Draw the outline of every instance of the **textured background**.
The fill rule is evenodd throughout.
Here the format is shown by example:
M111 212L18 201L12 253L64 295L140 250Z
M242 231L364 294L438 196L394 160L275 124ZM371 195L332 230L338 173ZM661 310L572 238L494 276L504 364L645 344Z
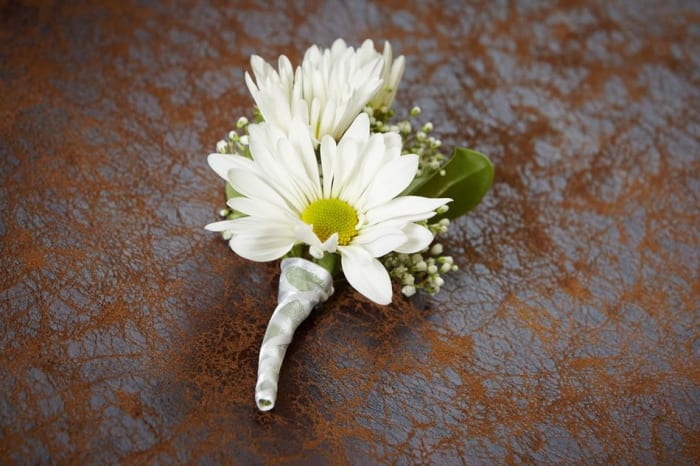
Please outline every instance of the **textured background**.
M124 0L117 2L0 2L0 464L229 463L473 464L478 463L696 464L700 462L700 2L556 2L385 2L161 2ZM356 46L366 37L390 42L409 62L396 105L400 114L419 103L447 148L466 144L490 155L498 170L493 189L479 208L455 224L445 245L460 266L438 297L396 298L392 307L375 306L345 286L302 326L287 354L277 408L272 413L257 413L253 399L258 346L275 303L277 264L253 264L236 257L216 235L203 230L222 205L221 184L204 157L253 104L242 81L251 52L272 60L284 52L296 62L312 42L328 46L339 35Z

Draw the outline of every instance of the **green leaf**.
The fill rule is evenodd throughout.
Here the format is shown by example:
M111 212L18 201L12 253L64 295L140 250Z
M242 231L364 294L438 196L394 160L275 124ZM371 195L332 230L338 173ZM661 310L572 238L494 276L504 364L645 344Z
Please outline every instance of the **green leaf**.
M458 147L453 152L447 163L438 171L426 177L418 177L405 193L433 198L438 197L448 197L454 200L449 204L449 209L445 214L437 215L435 219L442 218L455 219L465 214L478 205L491 186L494 175L493 165L487 156L475 151ZM444 175L439 174L444 171Z
M323 255L321 259L315 259L312 261L321 266L327 270L333 278L339 271L339 267L340 265L338 261L339 257L337 253L328 253L328 252Z

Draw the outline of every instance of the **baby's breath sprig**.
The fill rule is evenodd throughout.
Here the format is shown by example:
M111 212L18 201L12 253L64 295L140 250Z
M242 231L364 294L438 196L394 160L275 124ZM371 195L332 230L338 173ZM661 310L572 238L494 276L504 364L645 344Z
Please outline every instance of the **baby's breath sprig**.
M380 259L394 281L400 284L402 293L409 298L419 290L423 290L432 295L438 293L445 282L442 275L459 269L450 255L443 255L443 247L441 243L434 241L429 247L417 253L411 254L406 254L395 252L390 253ZM436 237L447 232L450 222L446 217L433 223L422 222ZM445 213L447 208L439 209L439 213Z
M248 137L248 129L251 123L247 117L241 115L236 122L236 129L229 131L225 139L218 141L216 147L216 152L220 154L232 154L244 156L248 158L252 158L249 147ZM224 207L217 212L221 218L225 220L232 220L243 215L228 207ZM227 241L231 238L232 234L230 231L222 231L222 238ZM229 197L228 189L232 189L228 183L226 184L227 198ZM254 111L256 120L259 113Z
M242 155L251 158L251 156L248 144L248 127L250 124L249 120L244 116L237 119L236 129L232 130L227 134L226 138L217 142L216 148L216 152L222 154L233 154ZM239 136L239 130L241 133Z

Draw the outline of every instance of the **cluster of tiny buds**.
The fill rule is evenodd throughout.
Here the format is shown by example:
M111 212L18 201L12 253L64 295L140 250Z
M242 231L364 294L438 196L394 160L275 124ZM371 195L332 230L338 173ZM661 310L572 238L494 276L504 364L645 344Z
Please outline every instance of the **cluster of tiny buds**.
M421 289L432 295L438 293L445 282L442 275L459 269L451 256L443 255L443 247L441 243L436 242L421 252L412 254L391 253L381 259L390 276L401 285L401 291L408 298ZM449 225L449 220L445 218L426 226L434 233L438 234L446 232Z
M246 117L241 117L237 120L236 127L237 129L229 132L226 138L217 142L216 149L217 153L224 154L237 154L247 156L249 156L249 150L247 130L250 123ZM243 134L239 135L237 130L239 129Z
M448 218L444 218L436 222L428 225L428 227L433 234L436 235L446 233L449 227L450 222Z
M240 155L252 158L249 147L248 134L248 128L251 123L247 117L243 116L236 120L236 129L229 132L226 139L219 141L216 146L216 152L222 154L233 154ZM227 207L218 211L219 216L223 219L230 220L240 217L241 214ZM223 239L228 241L232 236L232 232L228 231L223 231L221 235Z

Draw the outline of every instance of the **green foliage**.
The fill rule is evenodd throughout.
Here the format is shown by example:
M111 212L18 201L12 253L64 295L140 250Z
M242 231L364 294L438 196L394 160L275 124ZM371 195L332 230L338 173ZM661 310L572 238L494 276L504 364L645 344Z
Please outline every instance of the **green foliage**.
M453 220L465 214L478 205L481 200L491 187L494 175L493 165L487 156L472 150L458 147L454 150L452 155L440 170L416 178L403 194L415 195L433 198L442 197L448 197L453 199L446 213L439 214L434 218L447 218Z
M330 253L326 252L321 259L314 259L314 262L326 269L333 277L340 272L340 266L339 257L337 253Z

